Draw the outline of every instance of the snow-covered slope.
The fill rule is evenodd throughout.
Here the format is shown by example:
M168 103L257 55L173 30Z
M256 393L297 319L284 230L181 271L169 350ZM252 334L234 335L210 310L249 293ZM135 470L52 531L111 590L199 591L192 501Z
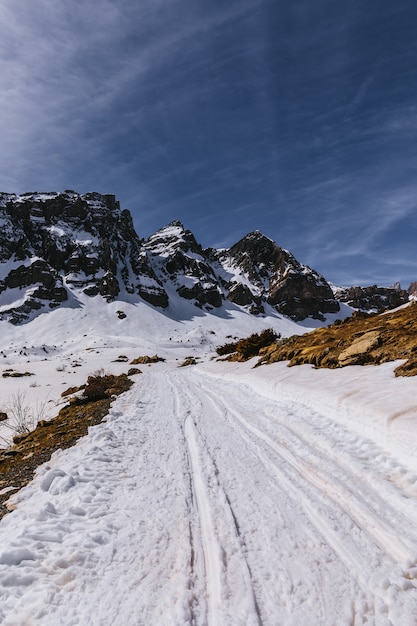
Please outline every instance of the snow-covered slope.
M254 316L232 303L210 313L191 305L188 301L181 298L172 298L170 308L164 309L150 306L145 302L132 303L121 300L105 303L100 295L91 298L81 292L72 302L72 307L59 307L38 315L30 323L15 325L0 320L1 343L0 348L0 374L10 370L21 373L30 372L32 376L16 378L0 378L0 411L7 411L16 394L25 394L27 402L42 407L42 417L53 417L62 403L60 395L67 387L80 385L85 382L87 376L100 369L117 374L127 371L126 363L114 362L121 354L131 360L142 354L158 354L176 364L180 363L188 356L211 358L215 352L215 347L229 341L231 337L244 337L271 327L284 336L303 333L307 329L280 315L270 307L264 316ZM0 436L7 436L7 431L0 421Z

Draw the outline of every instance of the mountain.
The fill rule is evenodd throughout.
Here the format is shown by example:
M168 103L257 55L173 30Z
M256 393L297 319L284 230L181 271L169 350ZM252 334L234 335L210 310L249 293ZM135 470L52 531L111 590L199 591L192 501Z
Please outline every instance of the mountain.
M150 262L164 288L171 294L171 298L177 295L192 302L201 309L204 305L208 310L214 307L219 308L223 301L223 293L214 270L207 254L197 242L191 231L185 229L181 222L175 221L158 231L144 242L144 248L149 255Z
M181 301L209 312L215 309L238 307L253 315L263 315L267 307L296 321L311 317L323 321L326 314L339 312L339 304L331 288L322 275L297 260L292 254L258 231L248 234L230 248L225 250L203 249L193 234L178 221L174 221L144 240L136 233L129 210L122 210L114 195L93 193L81 195L69 189L61 193L0 194L0 318L17 324L28 321L40 313L57 307L77 305L81 293L91 297L101 296L107 303L116 299L131 302L144 301L163 310Z
M296 320L301 320L307 317L323 319L323 314L339 312L339 306L329 285L321 274L298 262L292 254L281 248L258 230L247 235L225 252L218 254L219 261L230 276L227 286L229 290L227 298L238 304L253 303L262 310L262 303L266 302L282 313Z

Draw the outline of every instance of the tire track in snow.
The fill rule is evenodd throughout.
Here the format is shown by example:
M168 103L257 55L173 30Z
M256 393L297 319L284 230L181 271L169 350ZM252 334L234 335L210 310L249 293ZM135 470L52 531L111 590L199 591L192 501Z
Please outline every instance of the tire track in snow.
M256 525L267 531L267 536L262 536L262 530L253 543L253 532L242 517L235 514L231 499L221 481L216 461L210 454L210 464L214 469L217 483L221 492L221 498L225 500L223 504L224 512L233 524L244 562L240 564L240 569L245 568L248 574L247 588L251 590L257 620L251 621L233 619L223 624L234 624L262 624L264 618L266 624L283 624L288 622L276 616L297 613L300 609L300 590L294 587L292 581L293 575L280 560L280 554L265 547L270 543L270 524L278 529L284 528L286 536L290 532L293 545L297 546L297 540L281 514L278 497L274 518L270 519L269 506L265 510L256 495L254 500L251 491L247 491L252 509L245 511L245 516L249 514L249 520L257 520ZM182 379L180 385L182 397L187 395L200 402L199 423L207 425L212 423L215 413L222 422L224 412L215 405L213 412L211 398L187 379ZM320 624L326 622L326 602L319 584L313 577L309 577L309 583L314 590L314 608ZM209 455L207 443L194 424L194 431L201 441L200 449L204 448L205 454ZM248 487L244 482L238 493L232 491L234 503ZM272 567L268 567L261 577L259 569L263 570L262 561L271 562ZM234 444L237 440L235 430L230 431L227 435ZM256 481L255 489L263 491L262 486ZM321 581L321 573L317 570L316 575ZM269 485L271 479L267 478L265 485ZM262 519L264 515L267 522L265 526ZM299 585L297 573L295 587ZM262 599L258 604L257 593ZM305 602L307 598L302 598L301 602ZM276 487L275 479L272 486ZM240 529L242 521L244 528ZM293 618L288 617L293 624ZM203 407L202 400L206 400ZM255 570L252 574L252 565Z
M177 417L183 420L184 439L188 460L191 495L197 519L190 525L191 561L192 574L200 578L203 573L205 593L207 602L205 624L209 626L227 626L231 623L237 626L261 626L260 614L252 584L250 569L243 553L239 535L239 528L228 498L219 482L215 463L203 445L195 420L205 412L198 398L179 382L174 373L167 374L167 380L175 396L175 409ZM194 622L199 623L199 607L193 606ZM201 581L194 581L193 585L197 596ZM227 531L219 529L218 519L223 521ZM194 597L195 604L199 602L199 597ZM233 579L233 587L229 581L229 576Z
M411 544L398 536L391 527L382 520L376 517L370 509L366 507L364 502L355 496L352 491L348 491L340 484L328 479L326 475L317 466L313 467L310 462L306 462L294 455L281 443L276 443L258 429L252 426L235 411L231 411L232 415L249 431L261 440L297 471L302 478L316 488L319 492L328 496L357 523L359 527L366 531L377 545L381 546L393 560L405 560L410 554L412 550Z
M231 416L241 425L239 434L247 445L255 449L257 456L265 467L274 478L274 483L282 489L299 505L315 528L323 537L328 545L330 545L334 551L350 570L354 572L361 585L365 586L370 572L357 572L357 564L360 559L359 552L350 550L345 547L343 540L333 528L331 522L326 516L319 512L319 506L311 500L311 493L308 497L303 489L297 487L297 481L293 476L289 477L278 465L269 459L257 443L242 427L243 423L237 414L228 407L226 410L226 416L231 421ZM212 400L221 406L222 402L212 396ZM256 433L256 429L249 428L248 430L252 435Z

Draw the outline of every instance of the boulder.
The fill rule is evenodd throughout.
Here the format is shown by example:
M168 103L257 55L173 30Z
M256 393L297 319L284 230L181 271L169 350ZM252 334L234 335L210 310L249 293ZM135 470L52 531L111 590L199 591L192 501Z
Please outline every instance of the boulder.
M369 331L354 340L351 345L344 349L338 356L338 361L341 366L356 364L364 364L366 361L366 355L374 348L380 345L381 341L381 335L379 331Z

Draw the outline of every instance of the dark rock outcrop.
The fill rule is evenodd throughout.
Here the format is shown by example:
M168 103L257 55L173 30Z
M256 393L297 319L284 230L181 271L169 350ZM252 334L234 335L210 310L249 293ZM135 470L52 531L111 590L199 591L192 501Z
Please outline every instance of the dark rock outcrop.
M11 297L7 299L11 307L2 307L0 318L17 323L30 319L34 311L57 306L68 299L68 290L78 289L92 297L99 294L109 302L124 293L137 294L145 300L158 306L168 306L168 296L159 282L136 233L130 213L120 209L119 203L113 195L103 195L96 193L78 194L70 190L62 193L29 193L19 196L8 194L0 194L0 218L3 226L0 235L0 262L7 263L8 269L0 283L0 303L2 291L14 289L18 291L14 304Z
M247 235L225 252L221 253L218 257L224 268L237 270L244 280L243 284L234 280L227 285L229 289L228 298L238 304L255 304L254 313L261 301L267 302L279 311L295 320L301 320L309 316L323 320L323 314L339 311L339 306L333 295L331 288L322 276L310 268L298 262L295 257L258 231L255 231ZM247 287L248 282L252 288Z
M356 286L345 288L335 288L334 292L336 297L339 301L343 302L356 309L381 313L385 310L395 308L409 301L409 293L405 290L398 288L387 288L374 286L361 287Z
M198 307L217 308L221 306L224 297L216 276L207 256L190 231L185 229L181 221L174 221L158 231L144 243L144 247L149 254L151 263L156 269L160 281L163 285L174 287L177 294L181 297L191 301Z
M255 297L252 293L248 286L241 283L236 282L232 282L227 295L227 299L241 306L249 305L253 303Z

